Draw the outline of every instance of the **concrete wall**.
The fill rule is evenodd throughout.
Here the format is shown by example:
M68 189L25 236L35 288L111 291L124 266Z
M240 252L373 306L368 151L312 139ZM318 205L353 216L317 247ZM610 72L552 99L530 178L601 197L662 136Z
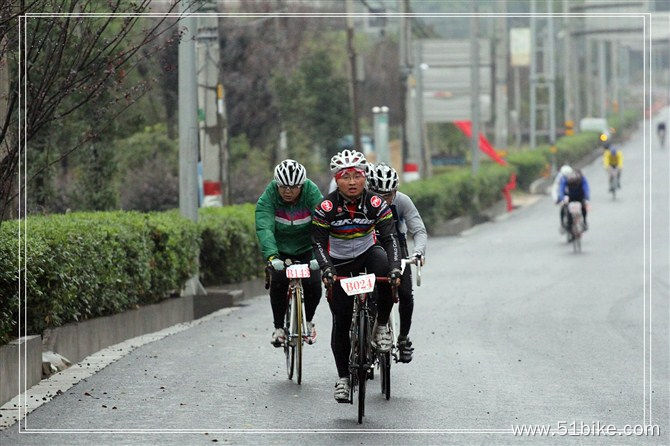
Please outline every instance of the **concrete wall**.
M79 361L89 355L109 346L140 335L157 331L175 324L192 320L194 304L192 296L168 299L162 302L117 314L93 319L45 330L42 340L43 350L56 352L74 363Z
M42 372L42 345L40 335L34 335L20 338L10 342L4 346L0 346L0 406L10 400L24 389L24 382L19 383L19 360L20 362L21 380L25 377L26 381L25 388L29 388L36 384L41 380ZM19 357L19 345L21 350Z

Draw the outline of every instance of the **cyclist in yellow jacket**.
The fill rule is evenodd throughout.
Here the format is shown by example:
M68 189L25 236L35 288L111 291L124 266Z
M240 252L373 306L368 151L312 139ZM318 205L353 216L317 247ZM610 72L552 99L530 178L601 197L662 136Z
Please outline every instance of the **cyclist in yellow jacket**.
M604 144L603 161L603 165L609 176L614 176L616 179L616 188L620 190L621 173L623 166L623 155L621 151L608 142Z

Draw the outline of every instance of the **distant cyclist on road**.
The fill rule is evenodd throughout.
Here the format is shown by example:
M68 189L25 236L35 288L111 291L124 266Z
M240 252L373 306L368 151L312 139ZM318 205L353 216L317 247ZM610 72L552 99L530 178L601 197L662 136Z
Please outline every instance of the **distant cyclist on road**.
M383 163L379 163L371 166L370 174L368 180L368 186L371 191L381 196L385 200L392 210L395 227L400 244L400 251L403 258L409 257L409 252L407 244L407 233L411 234L414 240L413 257L424 263L427 237L426 228L420 215L410 197L401 192L397 191L399 180L397 172L391 167ZM400 327L398 340L399 356L399 361L407 363L412 360L413 348L409 336L414 304L412 289L411 267L406 266L399 289L399 305Z
M575 202L581 202L582 206L582 213L585 232L588 228L587 221L587 213L588 203L590 199L590 193L588 181L579 169L573 169L573 171L565 178L561 182L559 188L559 200L564 203ZM567 215L568 219L567 231L571 231L572 225L572 217L568 211Z
M362 272L373 273L378 277L388 276L396 286L400 280L400 255L391 209L382 198L366 189L367 162L363 154L353 150L343 150L331 158L330 169L336 180L337 190L327 195L315 210L312 231L313 246L316 258L322 270L322 280L327 287L333 287L334 275L344 276L357 275ZM350 384L349 380L350 332L354 302L339 286L335 286L329 303L333 318L331 345L339 378L335 386L335 399L339 402L349 402ZM393 303L390 283L378 283L377 317L373 331L372 345L382 352L389 351L392 345L391 335L387 324ZM379 245L375 239L375 228L379 233Z
M620 189L621 172L623 167L623 155L621 150L617 149L609 143L605 143L602 161L603 161L603 165L609 175L614 175L616 178L616 188Z
M284 272L284 261L288 258L304 263L312 263L312 269L319 269L313 257L311 234L312 211L322 199L322 194L316 185L306 177L306 170L299 162L289 159L278 164L274 171L274 177L258 200L255 212L256 230L263 256L268 262L268 266L272 271L270 294L275 329L272 335L271 343L276 347L280 347L285 340L284 321L288 302L287 295L289 281ZM307 342L311 344L316 341L316 329L312 319L321 297L320 273L316 271L310 278L304 280L304 300L307 331L310 336Z
M661 121L658 122L657 127L657 133L659 140L661 148L663 148L665 143L666 130L666 126L665 122L661 120Z
M554 180L551 191L552 198L555 204L560 205L560 232L562 233L566 230L567 224L567 209L561 198L559 198L561 184L563 188L565 188L565 184L564 180L573 172L573 168L566 164L561 167ZM565 190L563 190L564 194Z

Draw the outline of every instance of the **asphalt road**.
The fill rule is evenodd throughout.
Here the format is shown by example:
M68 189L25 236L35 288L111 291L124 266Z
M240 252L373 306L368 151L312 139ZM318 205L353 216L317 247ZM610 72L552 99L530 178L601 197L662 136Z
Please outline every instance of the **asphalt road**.
M243 308L139 348L28 415L26 429L67 429L104 431L95 433L19 433L16 425L0 433L0 444L324 444L508 444L518 442L600 444L669 444L669 245L669 155L654 143L645 158L641 129L623 147L625 159L622 188L616 202L607 195L606 177L599 160L584 169L592 188L592 208L581 254L575 254L558 233L558 214L548 197L493 222L472 228L460 237L430 238L422 286L415 291L416 303L412 336L416 349L413 363L393 366L393 396L389 402L381 397L378 380L371 383L364 425L356 424L356 405L337 404L332 397L336 373L329 345L330 315L324 298L317 311L318 343L305 349L304 379L300 387L285 377L283 352L270 347L271 317L269 298L261 296L247 301ZM612 424L618 428L651 422L660 425L661 437L513 436L512 425L549 424L556 433L559 425ZM188 432L150 432L141 430L183 430Z

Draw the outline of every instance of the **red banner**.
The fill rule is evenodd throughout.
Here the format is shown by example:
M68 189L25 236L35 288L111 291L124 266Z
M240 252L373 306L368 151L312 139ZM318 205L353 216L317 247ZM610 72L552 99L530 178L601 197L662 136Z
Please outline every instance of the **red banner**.
M506 166L508 163L502 158L498 154L492 145L480 131L478 145L480 150L500 165ZM511 173L509 182L505 186L502 191L503 194L507 203L507 210L509 211L513 210L513 206L511 196L511 190L515 189L516 185L516 175ZM454 125L460 129L468 138L472 138L472 130L471 121L453 121Z

